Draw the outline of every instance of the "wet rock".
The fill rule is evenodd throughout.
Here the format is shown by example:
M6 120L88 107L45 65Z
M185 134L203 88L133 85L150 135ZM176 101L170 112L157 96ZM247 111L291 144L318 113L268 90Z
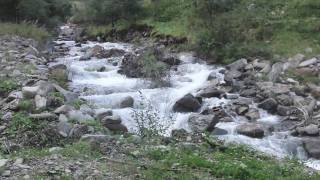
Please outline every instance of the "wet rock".
M199 110L201 108L201 104L198 99L193 96L194 95L188 94L184 96L184 97L177 101L173 107L173 110L176 112L195 112Z
M120 103L120 108L132 108L134 105L134 99L130 96L128 96L124 98Z
M281 116L287 116L291 115L292 111L292 107L288 106L284 106L280 105L277 107L277 114Z
M246 114L245 112L245 118L246 116L249 120L253 121L257 121L256 120L260 119L260 115L259 110L254 108L250 108Z
M102 58L118 57L122 56L127 52L121 49L117 49L113 48L114 49L104 50L103 50L96 54L94 56L101 59Z
M199 96L205 98L210 98L215 97L220 98L224 93L225 92L214 87L209 87L207 88L206 88L200 91L198 95Z
M246 59L242 59L238 60L234 62L233 63L226 66L227 69L230 70L235 70L240 71L244 70L244 69L247 65L248 63Z
M242 75L243 74L239 71L235 70L230 70L232 71L227 71L224 77L224 79L227 84L228 85L232 85L235 78L236 79L237 79L241 77Z
M255 88L251 88L249 89L244 89L240 91L240 96L247 97L255 97L256 95L257 90Z
M105 117L108 116L112 116L113 114L112 110L105 110L107 111L98 112L96 115L96 119L100 121Z
M300 135L313 136L319 136L319 128L318 126L314 124L311 124L305 127L299 127L298 126L297 131Z
M208 77L208 81L209 81L219 78L217 76L217 72L211 72Z
M171 134L172 138L183 141L186 141L189 135L189 133L184 129L174 129L176 130L172 130Z
M212 132L212 133L210 134L219 136L223 135L227 135L228 133L228 131L224 130L225 129L215 128Z
M241 106L237 106L236 109L236 113L239 115L245 115L249 110L249 106L247 105L239 105Z
M279 62L277 63L275 63L272 67L271 71L269 72L267 76L270 81L274 82L278 79L280 75L283 71L283 63Z
M175 54L165 52L160 56L158 56L159 61L163 62L171 66L178 65L182 62L174 55Z
M49 73L51 78L62 82L67 82L68 80L68 70L66 65L62 64L56 64L49 67Z
M100 55L104 50L104 48L102 46L96 45L94 47L90 48L87 49L85 53L81 58L80 56L80 61L84 61L89 60L93 57L96 57Z
M236 129L237 133L247 136L254 138L263 138L264 136L264 130L259 126L255 124L242 124L244 125L239 125Z
M232 94L226 93L224 96L224 98L229 99L238 99L239 97L239 95L237 94Z
M309 139L304 139L303 141L304 147L310 157L318 159L320 159L320 141L317 137L317 139L313 138L307 138Z
M102 125L112 131L121 132L128 132L128 131L127 127L120 123L122 122L122 121L120 117L118 116L108 116L104 118L101 121Z
M64 101L65 99L66 103L72 103L76 100L78 99L79 95L73 92L68 91L63 88L60 86L56 84L53 84L53 85L59 93L61 93L64 97Z
M277 95L276 99L279 104L285 106L292 106L294 103L293 98L291 96L284 94L282 94L278 96Z
M190 116L188 120L188 123L192 131L198 133L206 131L213 131L215 127L215 126L219 121L219 119L217 118L213 118L216 116L210 115L200 115L194 114Z
M270 99L267 99L259 104L258 107L268 111L270 113L275 113L277 111L277 107L278 105L277 101L272 98L268 98Z

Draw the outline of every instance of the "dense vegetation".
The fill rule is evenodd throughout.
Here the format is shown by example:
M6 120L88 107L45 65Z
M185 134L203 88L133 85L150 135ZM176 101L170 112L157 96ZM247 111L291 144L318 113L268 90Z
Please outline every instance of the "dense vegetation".
M91 28L91 32L99 34L104 31L108 31L125 27L129 27L132 23L152 25L155 34L162 34L188 38L188 45L202 54L212 57L221 62L227 62L242 57L261 57L277 60L278 56L287 57L291 56L297 53L305 53L306 48L312 48L312 52L308 51L309 55L313 55L319 52L319 30L320 2L315 0L286 0L282 1L274 0L166 0L158 0L130 1L133 5L128 7L128 1L120 1L116 7L108 4L113 2L109 0L90 0L83 3L77 1L77 8L74 20L78 22L86 22L100 24L98 28ZM100 25L107 25L110 23L117 26L114 28Z

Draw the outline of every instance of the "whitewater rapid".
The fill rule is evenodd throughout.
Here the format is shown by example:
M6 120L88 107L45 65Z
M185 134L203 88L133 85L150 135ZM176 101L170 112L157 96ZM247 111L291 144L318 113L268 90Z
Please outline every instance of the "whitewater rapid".
M91 58L89 61L79 61L80 57L83 56L86 49L98 45L106 49L120 49L134 54L135 49L134 45L123 43L110 43L88 42L78 47L75 41L57 41L55 42L69 48L69 52L63 57L56 59L59 63L63 63L68 66L70 73L69 78L71 81L69 85L70 90L79 93L81 98L85 99L97 111L112 110L114 114L120 116L123 124L127 126L129 130L134 131L136 126L132 116L132 112L141 108L141 103L147 99L162 117L169 118L173 121L169 130L182 128L190 131L188 123L188 119L191 113L176 113L172 112L172 107L174 103L188 93L195 94L201 88L205 86L209 75L214 72L222 84L224 75L218 72L224 68L208 65L203 61L195 57L190 53L180 53L179 58L182 62L176 69L170 71L170 87L154 88L153 83L147 80L138 78L130 78L118 73L121 63L122 57L113 57L106 59ZM278 158L296 158L300 160L310 167L320 170L320 161L309 159L303 147L300 139L289 135L289 132L276 132L270 133L261 139L257 139L237 134L235 130L238 125L247 122L238 117L234 117L234 122L225 122L217 124L218 128L226 130L229 134L217 137L227 142L245 144L250 146L260 151ZM261 118L257 122L266 127L278 124L280 120L278 116L271 115L259 108ZM225 99L211 98L204 99L203 108L212 107L228 104L229 100ZM120 108L120 102L130 95L134 100L134 108ZM106 68L104 72L97 72L102 67Z

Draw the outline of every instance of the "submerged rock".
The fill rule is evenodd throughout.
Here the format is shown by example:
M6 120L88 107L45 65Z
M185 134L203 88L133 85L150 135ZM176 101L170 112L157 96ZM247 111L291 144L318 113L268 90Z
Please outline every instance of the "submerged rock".
M192 94L188 94L184 96L184 97L177 101L173 107L173 110L176 112L195 112L199 110L201 108L201 104L197 98L195 98Z
M319 139L311 138L307 138L309 139L304 139L303 141L304 147L310 157L318 159L320 159L320 141Z
M120 108L130 108L131 106L131 109L134 105L134 99L130 96L128 96L124 98L120 103Z
M268 98L270 99L267 99L259 104L258 107L268 111L270 113L275 113L277 111L277 107L278 105L277 101L272 98Z

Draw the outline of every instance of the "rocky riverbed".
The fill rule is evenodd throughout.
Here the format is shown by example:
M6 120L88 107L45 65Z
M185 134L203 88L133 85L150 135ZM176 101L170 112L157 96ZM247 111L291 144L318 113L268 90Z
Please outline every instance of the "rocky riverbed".
M14 37L4 37L0 38L1 77L6 83L0 87L1 123L0 128L4 151L8 153L27 147L49 147L53 151L66 143L83 139L91 142L119 159L124 159L121 153L135 148L129 144L119 146L119 140L112 139L104 134L137 132L138 128L136 118L147 109L159 120L158 125L168 127L162 135L178 137L183 136L186 141L196 141L200 133L207 132L225 142L246 144L260 151L279 158L289 157L296 158L313 168L319 169L320 149L319 131L320 87L314 84L304 84L286 76L287 71L319 75L320 60L316 57L307 59L301 54L273 64L269 61L258 59L251 60L241 59L227 66L209 65L193 53L173 51L160 44L148 43L139 46L125 43L94 42L90 41L81 43L75 41L76 26L68 25L60 28L60 36L53 43L51 51L38 52L35 41ZM54 156L43 160L30 161L26 165L22 159L11 160L1 159L0 168L6 167L1 176L8 177L18 174L27 176L43 165L47 172L58 167L58 171L72 172L71 164L76 163L74 168L79 170L79 177L84 174L100 174L95 165L86 170L81 163L69 160L64 162L61 156ZM146 56L154 59L153 64L156 69L146 69L147 64L143 60ZM38 132L33 132L24 118L30 122L40 122L36 128ZM102 177L120 177L120 175L106 174ZM97 122L101 123L102 128L96 126ZM111 150L105 146L114 146ZM164 70L158 72L159 67Z

